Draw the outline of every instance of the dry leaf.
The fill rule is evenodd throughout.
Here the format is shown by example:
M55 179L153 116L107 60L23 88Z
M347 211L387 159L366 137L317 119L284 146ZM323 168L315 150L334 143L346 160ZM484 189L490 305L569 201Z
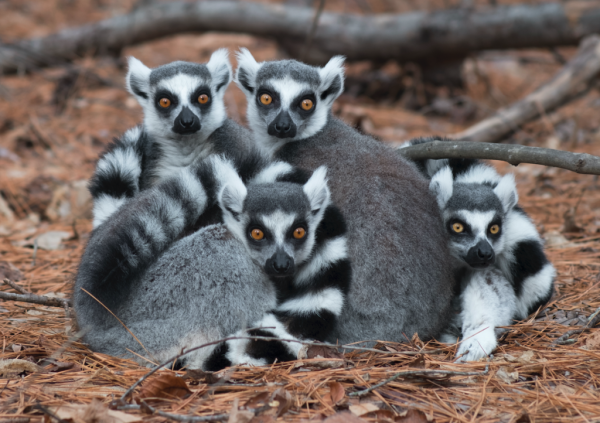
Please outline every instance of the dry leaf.
M586 340L586 348L589 350L593 350L597 349L600 345L600 331L594 331Z
M523 353L517 360L519 363L524 364L530 364L535 362L534 357L536 356L535 355L534 351L528 350Z
M191 392L184 380L169 373L164 373L152 379L145 384L140 393L139 398L144 400L149 399L164 399L185 398L191 394Z
M17 344L13 344L12 347L13 352L17 353L21 351L22 350L22 346Z
M67 362L63 362L55 361L44 369L48 372L61 372L67 370L78 371L82 370L81 366L79 364Z
M8 377L17 375L25 372L30 373L34 373L42 371L41 367L29 361L20 359L10 359L8 360L0 360L0 375L4 377Z
M95 398L90 404L66 404L50 409L58 418L75 423L129 423L141 421L140 417L124 413L124 412L108 409L105 405Z
M394 419L395 422L408 423L426 423L429 421L426 415L422 411L414 409L409 409L406 414L401 416Z
M560 392L567 395L574 395L576 394L576 390L574 388L561 384L553 388L556 390L554 391Z
M188 369L182 378L185 380L190 379L197 381L203 381L208 384L214 384L222 380L213 372L207 372L200 369Z
M8 279L14 282L23 280L24 276L20 270L10 263L5 261L0 261L0 282L4 279Z
M46 250L54 250L58 249L61 245L63 240L69 239L72 235L71 233L63 231L49 231L37 237L37 244L38 248Z
M365 414L379 410L379 407L373 403L362 403L354 405L353 405L349 407L349 409L354 415L361 416Z
M342 412L334 415L326 419L323 423L366 423L366 421L349 412Z
M323 399L323 400L327 405L332 406L337 404L343 399L345 395L345 391L343 385L338 382L333 381L328 383L330 391Z
M267 392L262 392L249 399L242 408L245 409L256 409L267 405L271 397L271 393Z
M228 423L247 423L254 418L254 412L248 411L240 410L238 406L239 402L239 398L234 398L232 407L229 414Z
M511 372L507 367L501 366L503 367L500 367L496 374L496 378L497 377L504 382L508 384L512 384L510 383L515 382L518 380L518 375L519 375L517 371L513 371Z
M292 395L287 391L282 388L279 388L273 392L269 405L273 407L277 407L277 411L276 416L278 417L284 414L288 411L292 404Z

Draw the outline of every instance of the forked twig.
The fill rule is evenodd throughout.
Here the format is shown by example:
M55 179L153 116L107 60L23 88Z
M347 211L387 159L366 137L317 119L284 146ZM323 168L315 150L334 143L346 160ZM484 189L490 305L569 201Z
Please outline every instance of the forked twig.
M71 300L60 298L55 298L37 295L27 291L23 288L5 278L3 282L20 292L20 294L16 294L4 292L0 292L0 299L11 301L17 301L56 307L66 308L72 306Z

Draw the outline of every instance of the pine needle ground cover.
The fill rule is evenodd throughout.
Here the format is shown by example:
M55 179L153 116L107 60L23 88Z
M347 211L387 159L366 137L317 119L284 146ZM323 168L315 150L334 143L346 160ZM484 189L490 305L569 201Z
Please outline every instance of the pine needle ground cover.
M373 351L348 350L340 357L313 358L265 367L237 367L217 373L159 371L134 390L130 409L113 410L110 405L150 369L120 358L95 353L79 342L78 331L68 309L0 300L0 422L83 421L163 421L184 416L206 417L218 415L231 422L305 421L310 420L350 421L523 422L584 422L600 420L597 376L600 372L600 329L593 328L600 305L600 194L597 177L537 166L495 163L501 172L515 172L522 206L531 215L546 241L547 253L557 270L556 294L546 308L507 329L491 359L462 365L453 362L456 347L424 342L409 333L403 343L380 340ZM123 89L125 55L135 55L152 67L173 60L204 61L218 47L249 47L260 61L284 57L275 42L244 36L206 34L175 37L131 48L118 58L80 59L73 65L51 68L26 75L0 77L0 280L8 278L30 293L58 298L70 298L78 263L91 229L90 201L85 186L98 156L110 140L141 120L141 110ZM348 92L336 104L335 112L347 122L390 143L416 136L457 132L544 83L561 65L553 53L542 51L506 52L470 59L463 66L465 87L431 86L409 65L360 63L348 65ZM600 155L600 95L595 90L518 131L506 141ZM15 2L1 4L0 36L5 40L42 34L65 26L107 17L108 2L76 2L71 9L49 13L60 7L60 1ZM245 98L233 85L225 97L230 116L244 123ZM381 89L382 74L402 83ZM575 49L559 49L558 54L569 58ZM2 283L2 292L18 292ZM125 11L130 5L120 1L119 6Z

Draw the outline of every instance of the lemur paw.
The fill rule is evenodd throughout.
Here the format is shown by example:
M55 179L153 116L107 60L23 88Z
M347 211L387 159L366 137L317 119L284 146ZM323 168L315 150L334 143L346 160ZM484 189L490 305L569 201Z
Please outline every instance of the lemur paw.
M457 351L456 356L458 357L457 362L476 361L491 354L497 346L497 340L495 334L494 328L488 327L484 328L479 328L464 334L464 338Z

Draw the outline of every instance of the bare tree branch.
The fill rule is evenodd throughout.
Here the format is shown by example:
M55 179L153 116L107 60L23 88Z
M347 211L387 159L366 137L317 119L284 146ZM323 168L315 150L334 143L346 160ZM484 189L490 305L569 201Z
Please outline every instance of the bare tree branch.
M565 2L534 5L520 5L477 8L459 8L430 12L416 12L403 14L360 15L325 12L321 14L307 61L316 63L325 61L335 54L343 54L351 60L377 60L422 61L429 58L462 58L473 52L489 49L549 47L577 44L586 35L600 32L600 0L590 0L586 2ZM85 55L114 54L120 52L124 47L180 33L213 31L241 33L274 38L291 48L297 58L303 48L307 30L314 18L313 8L229 1L210 2L198 1L193 2L167 2L140 8L131 13L75 28L66 29L51 35L0 46L0 72L10 72L60 64Z
M584 153L576 153L539 147L535 147L463 141L434 141L421 144L396 150L405 157L412 160L435 159L453 158L499 160L504 161L516 166L521 163L528 163L556 167L565 169L582 174L600 174L600 157Z
M36 295L25 290L22 287L16 288L12 282L5 279L4 282L18 291L23 293L19 294L8 293L4 292L0 292L0 299L11 301L16 301L25 302L44 305L49 306L65 308L66 309L71 306L71 301L67 299L49 297Z
M587 90L592 82L600 72L600 36L592 35L583 40L576 56L567 63L551 80L523 99L504 109L499 110L496 114L460 133L454 134L451 138L484 142L498 142L524 124L539 117L543 114L562 105Z

